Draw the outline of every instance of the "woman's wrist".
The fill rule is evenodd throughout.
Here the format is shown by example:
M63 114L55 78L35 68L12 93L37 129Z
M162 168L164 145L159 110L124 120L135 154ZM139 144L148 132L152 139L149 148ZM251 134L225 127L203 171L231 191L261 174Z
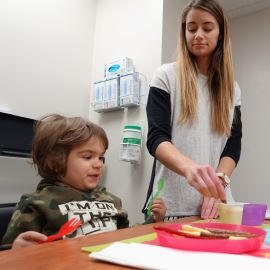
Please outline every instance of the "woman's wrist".
M229 176L227 175L223 172L218 172L216 173L218 177L222 182L222 184L224 187L225 188L229 185L231 181L230 180Z

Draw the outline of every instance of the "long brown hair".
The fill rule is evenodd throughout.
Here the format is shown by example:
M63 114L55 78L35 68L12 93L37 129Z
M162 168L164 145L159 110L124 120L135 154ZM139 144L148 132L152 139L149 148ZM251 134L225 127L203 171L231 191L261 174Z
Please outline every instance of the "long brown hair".
M67 117L57 114L50 114L37 121L35 125L35 134L32 145L32 155L33 163L38 170L39 175L44 178L49 178L58 179L66 173L66 169L67 159L71 150L75 147L86 142L93 137L98 138L104 146L104 150L107 150L108 146L108 139L104 130L99 126L81 117Z
M191 123L196 119L197 113L197 104L198 100L197 87L197 73L198 73L193 55L188 50L185 36L186 28L186 22L187 16L191 9L201 9L213 15L219 24L220 33L220 37L216 47L211 58L208 69L208 85L211 104L211 124L212 130L220 134L230 135L231 119L230 109L232 109L234 97L234 82L232 58L231 46L227 20L221 7L215 0L193 0L185 7L182 14L179 55L178 63L180 86L181 104L181 110L179 118L179 123L182 123L190 121Z

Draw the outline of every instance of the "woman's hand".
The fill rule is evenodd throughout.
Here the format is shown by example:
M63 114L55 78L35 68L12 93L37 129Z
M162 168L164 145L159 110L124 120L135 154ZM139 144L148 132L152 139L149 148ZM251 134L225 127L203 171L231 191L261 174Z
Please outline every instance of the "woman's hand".
M155 199L151 207L151 212L155 221L156 222L163 221L165 217L166 211L167 209L165 204L163 200L164 199L158 198L156 199Z
M206 219L210 219L217 218L218 216L218 203L221 201L218 199L216 199L212 197L203 197L203 199L201 211L201 218Z
M45 241L47 240L47 236L38 232L32 231L26 231L28 232L21 233L14 241L13 246L12 244L12 249L15 249L30 246L38 244L40 242Z
M217 177L216 172L211 166L207 165L199 165L195 162L186 156L181 153L171 142L166 141L159 144L156 150L155 155L157 159L161 162L169 169L180 175L184 176L189 184L199 191L203 196L218 198L222 201L226 201L226 197L223 185L221 180ZM227 164L228 163L226 160L226 164L222 164L225 157L223 157L220 162L218 170L225 173L230 175Z
M212 197L218 199L218 198L222 201L226 201L226 196L224 188L221 181L216 174L215 170L210 166L208 165L199 165L195 163L192 162L192 163L185 167L183 171L186 178L189 184L199 191L201 194L207 197Z

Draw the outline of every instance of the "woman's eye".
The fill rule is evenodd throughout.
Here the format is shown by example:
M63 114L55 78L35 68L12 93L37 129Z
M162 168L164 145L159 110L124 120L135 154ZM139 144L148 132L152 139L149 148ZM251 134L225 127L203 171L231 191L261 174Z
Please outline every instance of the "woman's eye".
M189 28L188 31L192 33L196 32L197 29L193 28Z
M105 157L101 156L103 157L99 157L99 161L100 159L103 163L104 165L105 163Z
M91 157L93 156L84 156L83 158L88 160L89 159L93 158Z

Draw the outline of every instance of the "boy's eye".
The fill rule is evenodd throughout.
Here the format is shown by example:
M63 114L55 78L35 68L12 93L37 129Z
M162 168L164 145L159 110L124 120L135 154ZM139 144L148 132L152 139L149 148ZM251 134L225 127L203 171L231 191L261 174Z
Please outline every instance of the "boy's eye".
M99 161L100 159L103 163L104 165L105 163L105 157L103 156L101 157L99 157Z

